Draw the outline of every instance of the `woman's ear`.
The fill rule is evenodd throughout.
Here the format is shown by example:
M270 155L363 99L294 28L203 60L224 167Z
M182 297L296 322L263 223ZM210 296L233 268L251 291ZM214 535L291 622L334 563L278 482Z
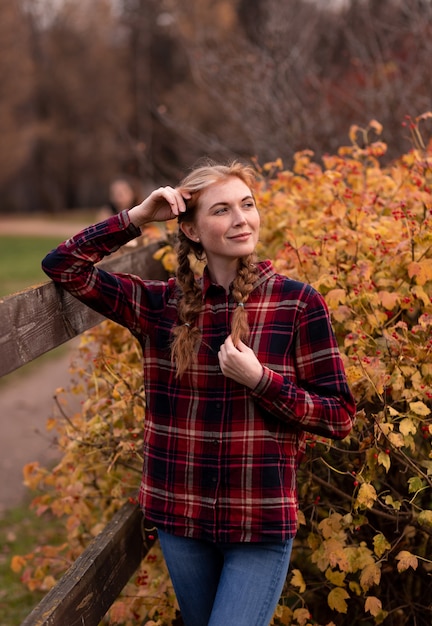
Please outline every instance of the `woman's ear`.
M198 234L194 224L192 223L194 222L181 222L179 225L180 229L181 229L185 236L194 242L198 242L199 240Z

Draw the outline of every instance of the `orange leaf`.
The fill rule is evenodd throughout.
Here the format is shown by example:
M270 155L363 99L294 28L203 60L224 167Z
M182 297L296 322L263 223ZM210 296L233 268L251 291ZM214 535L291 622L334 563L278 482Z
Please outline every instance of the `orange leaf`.
M394 309L399 303L400 299L400 295L396 292L380 291L378 295L382 305L385 309L390 311Z
M382 602L376 597L372 596L366 598L365 607L365 611L371 613L372 616L377 616L380 612L382 609Z
M11 562L11 568L14 573L19 573L22 569L27 563L26 559L21 556L17 555L12 557Z
M408 266L408 274L410 278L415 278L418 285L423 285L427 282L432 280L432 259L426 259L417 262L413 261Z

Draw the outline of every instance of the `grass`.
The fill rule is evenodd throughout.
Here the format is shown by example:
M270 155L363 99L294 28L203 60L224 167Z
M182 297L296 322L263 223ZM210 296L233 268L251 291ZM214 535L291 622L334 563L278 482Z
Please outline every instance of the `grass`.
M20 582L20 576L10 569L11 558L16 555L23 555L33 550L37 545L52 544L62 540L65 534L62 522L45 514L41 519L29 509L28 502L0 514L0 626L18 626L38 603L45 594L38 592L31 592ZM0 298L15 293L33 285L45 281L46 277L39 266L45 254L59 243L62 237L0 235ZM7 384L11 377L23 376L41 359L52 358L65 349L61 347L1 379L2 386Z
M40 267L42 259L46 253L59 244L61 237L43 237L4 235L0 235L0 298L15 293L33 285L48 280Z
M18 292L31 286L48 280L41 268L41 261L45 254L61 242L61 237L0 235L0 298ZM31 372L42 362L63 354L65 350L64 346L61 346L22 367L17 371L0 379L0 387L5 387L12 378L22 377Z
M12 557L16 555L23 555L34 550L35 546L45 544L52 545L64 540L66 534L63 524L60 520L46 515L39 517L29 509L28 504L24 504L0 515L0 626L18 626L38 603L42 598L44 594L40 592L31 592L21 583L19 574L15 574L11 569L10 565Z

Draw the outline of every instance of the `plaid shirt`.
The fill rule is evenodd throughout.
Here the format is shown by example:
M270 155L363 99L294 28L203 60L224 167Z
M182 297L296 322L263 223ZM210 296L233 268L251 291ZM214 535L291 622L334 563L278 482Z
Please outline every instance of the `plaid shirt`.
M142 345L146 399L144 446L144 464L139 500L147 520L161 529L179 535L216 541L278 541L294 537L297 524L296 470L304 452L306 432L342 439L350 432L355 409L324 300L312 287L275 273L269 261L259 263L259 277L246 305L251 331L249 344L264 367L260 383L252 390L224 376L219 367L218 350L230 332L230 321L235 304L231 294L204 275L202 282L202 311L197 322L203 334L195 365L180 379L176 378L170 355L171 330L178 323L177 312L180 293L174 278L167 281L145 281L135 276L107 272L93 265L141 232L130 223L127 211L82 231L61 245L44 259L43 268L50 278L93 309L128 328Z

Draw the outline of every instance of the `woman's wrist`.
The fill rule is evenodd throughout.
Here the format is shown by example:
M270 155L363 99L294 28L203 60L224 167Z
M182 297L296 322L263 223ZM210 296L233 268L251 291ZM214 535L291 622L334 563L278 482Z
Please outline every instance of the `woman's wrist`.
M142 215L141 205L137 205L129 209L128 213L130 221L133 225L139 228L140 228L148 222L148 221L145 216Z

